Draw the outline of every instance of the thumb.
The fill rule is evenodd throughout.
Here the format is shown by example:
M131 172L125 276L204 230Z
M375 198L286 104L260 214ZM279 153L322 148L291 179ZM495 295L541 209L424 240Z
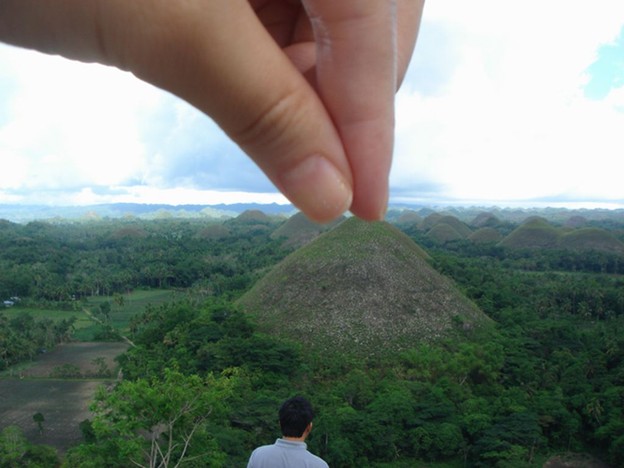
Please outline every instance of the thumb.
M321 222L336 218L350 207L352 198L352 182L350 170L338 133L318 96L279 48L260 23L246 0L190 0L183 2L164 0L108 0L104 2L93 0L6 0L1 3L0 40L74 58L114 65L179 96L213 118L222 128L255 162L290 201L312 219Z

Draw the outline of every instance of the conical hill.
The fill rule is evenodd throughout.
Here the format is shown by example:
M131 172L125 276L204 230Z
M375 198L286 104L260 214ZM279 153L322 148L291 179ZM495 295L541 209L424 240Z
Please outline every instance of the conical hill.
M287 257L256 284L240 301L241 308L254 315L260 329L268 333L292 339L302 343L304 347L324 353L338 352L362 355L378 355L417 345L421 341L433 340L457 331L461 333L490 321L474 304L461 294L451 281L434 270L427 262L428 255L407 236L386 222L367 223L356 218L350 218Z
M300 212L291 217L272 233L270 237L274 239L285 238L285 245L293 247L301 247L322 233L334 227L346 218L342 217L329 224L320 224L312 221Z
M556 247L560 233L558 229L550 224L543 218L535 216L529 218L502 240L499 245L511 248L552 248Z
M580 228L562 235L559 240L558 246L563 249L581 251L591 251L591 250L616 254L624 255L624 243L615 237L609 232L603 229L597 228Z

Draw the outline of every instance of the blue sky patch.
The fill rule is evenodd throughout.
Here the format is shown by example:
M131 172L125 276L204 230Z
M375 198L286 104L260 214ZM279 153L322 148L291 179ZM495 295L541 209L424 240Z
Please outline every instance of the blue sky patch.
M602 46L598 51L598 59L587 68L590 78L584 89L585 96L591 99L600 100L607 96L612 89L624 86L624 28L621 29L619 37L612 43Z

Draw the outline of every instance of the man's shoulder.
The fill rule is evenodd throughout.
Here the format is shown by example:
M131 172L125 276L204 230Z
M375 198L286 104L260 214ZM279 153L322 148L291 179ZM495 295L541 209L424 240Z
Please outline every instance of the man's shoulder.
M249 459L248 467L256 467L271 466L271 462L275 460L280 458L279 454L282 450L275 444L270 444L257 447L253 450Z
M252 453L249 462L248 467L280 466L287 460L294 464L287 466L299 466L307 468L328 468L328 464L321 458L313 454L306 449L304 445L294 452L279 441L274 444L261 446L256 448Z
M274 451L279 450L276 446L275 444L269 444L267 445L259 446L253 450L252 454L259 455L267 453L267 454Z
M312 468L329 468L328 464L321 458L319 456L315 455L310 452L306 451L306 452L309 456L307 457L310 464L305 466L309 466Z

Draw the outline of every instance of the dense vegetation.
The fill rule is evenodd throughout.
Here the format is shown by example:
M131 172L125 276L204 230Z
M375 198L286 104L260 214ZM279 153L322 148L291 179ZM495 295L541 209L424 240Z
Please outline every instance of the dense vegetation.
M149 462L185 459L189 466L243 466L254 446L269 443L278 436L275 411L280 401L298 392L311 398L318 412L309 446L333 467L370 466L501 466L540 466L549 455L571 451L590 453L618 467L624 464L624 258L606 253L534 249L518 250L461 240L440 245L416 230L407 231L431 255L434 267L449 277L497 323L494 330L485 331L469 340L417 345L394 356L368 360L308 353L297 344L261 334L232 301L288 251L270 237L271 225L229 225L227 235L217 236L200 223L170 220L161 222L109 222L90 225L5 224L0 227L0 287L5 297L20 296L25 301L71 301L92 294L110 294L140 287L174 286L192 291L188 300L148 308L134 319L130 328L135 347L120 358L125 379L112 390L99 392L94 403L95 418L82 424L85 441L65 455L66 466L150 466Z
M58 344L69 340L73 332L73 319L54 320L47 318L35 320L31 314L24 313L10 319L0 312L0 372L8 367L19 362L32 359L39 353L44 352Z
M272 264L283 255L277 241L269 240L270 226L256 222L252 224L234 221L224 225L188 220L133 221L129 220L71 224L53 224L34 222L23 225L0 221L0 298L18 297L59 302L67 302L84 297L121 293L134 288L173 288L203 287L213 292L232 291L246 288L253 280L252 272Z

